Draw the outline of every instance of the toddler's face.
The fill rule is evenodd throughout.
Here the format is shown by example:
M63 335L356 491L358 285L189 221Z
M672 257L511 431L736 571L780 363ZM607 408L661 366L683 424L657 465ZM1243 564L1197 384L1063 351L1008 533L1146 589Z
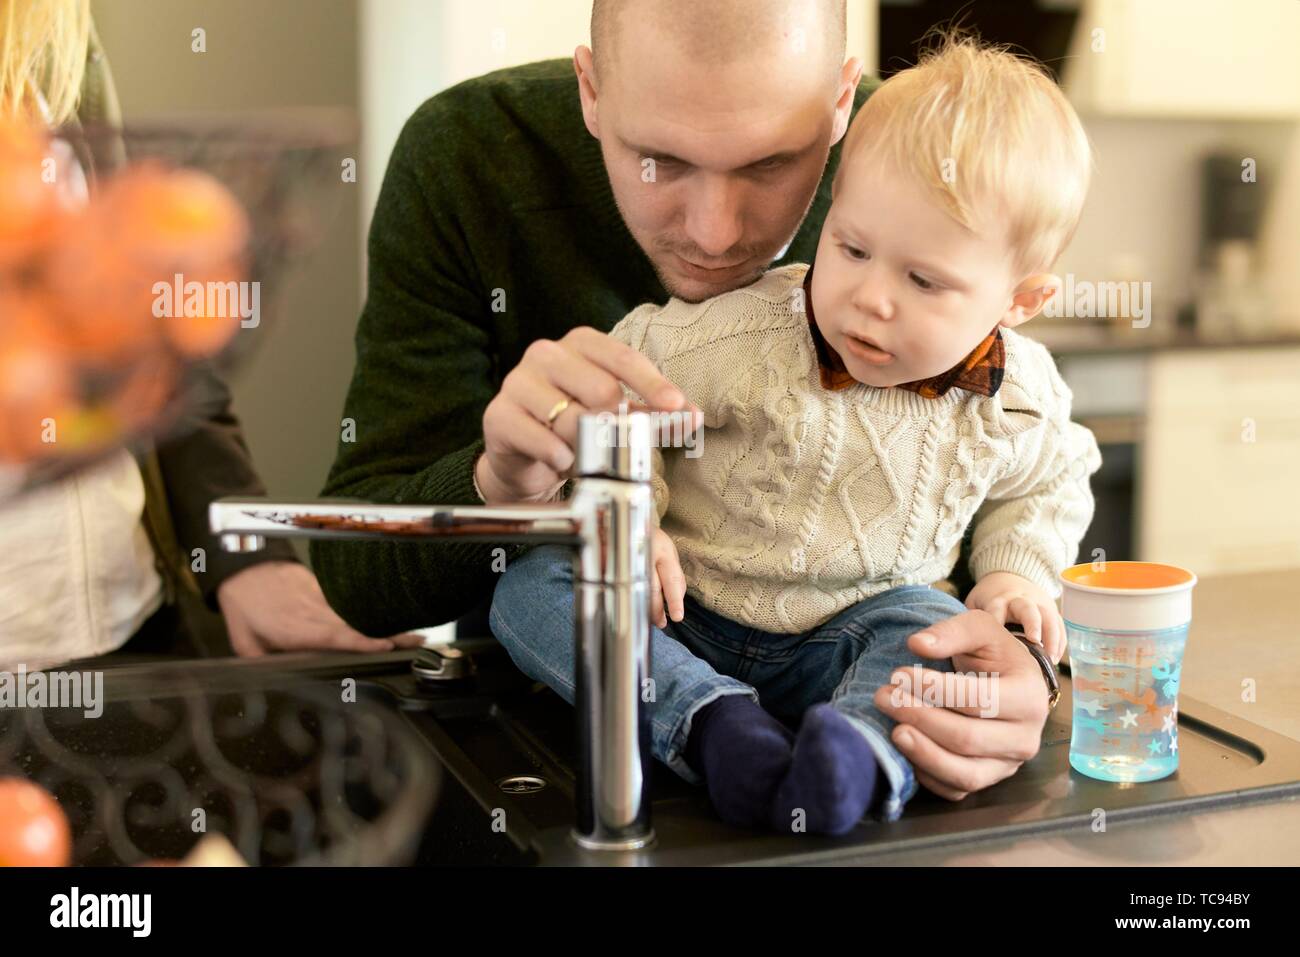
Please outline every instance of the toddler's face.
M954 220L913 180L878 162L846 169L820 237L812 283L812 303L819 330L857 381L882 388L937 375L957 365L997 325L1015 326L1031 317L1042 302L1030 287L1054 280L1052 276L1013 277L1011 251L1004 236L978 236Z

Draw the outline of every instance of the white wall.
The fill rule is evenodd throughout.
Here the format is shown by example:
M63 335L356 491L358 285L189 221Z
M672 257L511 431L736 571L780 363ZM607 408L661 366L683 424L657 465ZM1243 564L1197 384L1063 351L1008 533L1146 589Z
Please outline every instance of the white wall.
M1277 324L1300 329L1300 232L1295 225L1300 215L1300 139L1291 123L1254 121L1244 122L1085 116L1084 123L1095 150L1096 166L1086 206L1074 239L1054 271L1090 280L1141 278L1152 282L1154 321L1163 327L1194 294L1201 229L1201 156L1218 150L1258 159L1270 200L1261 230L1260 261L1261 279L1270 291ZM1025 328L1033 335L1033 322Z

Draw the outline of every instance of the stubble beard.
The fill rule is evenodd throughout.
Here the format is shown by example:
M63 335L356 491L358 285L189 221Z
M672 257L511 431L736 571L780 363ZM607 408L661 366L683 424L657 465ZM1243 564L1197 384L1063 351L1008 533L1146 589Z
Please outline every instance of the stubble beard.
M703 296L687 294L647 251L631 230L626 212L620 200L615 194L615 203L624 224L647 259L661 284L670 295L684 302L691 303L698 303L736 289L742 288L754 282L770 265L775 258L775 252L763 268L756 270L754 274L745 278L726 288L720 288ZM788 239L791 244L799 232L817 196L817 187L812 192L797 222ZM664 249L665 255L673 255L672 250ZM778 252L787 246L783 243Z

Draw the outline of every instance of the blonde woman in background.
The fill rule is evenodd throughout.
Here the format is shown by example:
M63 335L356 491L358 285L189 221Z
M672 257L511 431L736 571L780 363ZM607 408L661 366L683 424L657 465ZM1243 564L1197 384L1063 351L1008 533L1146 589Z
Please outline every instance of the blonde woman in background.
M0 505L0 669L26 664L29 668L114 652L155 653L258 655L277 650L384 651L418 642L418 638L371 639L352 629L329 608L312 573L297 561L289 544L275 541L255 555L227 555L207 531L207 504L222 495L264 495L223 383L205 370L205 408L187 420L181 435L135 455L123 449L93 467ZM109 68L96 38L88 0L0 0L0 117L33 118L55 128L85 123L119 125L120 119ZM88 182L122 161L121 146L96 139L96 148L77 158L64 140L55 140L66 171L57 187L84 198ZM230 644L226 644L203 607L223 614ZM206 572L192 574L190 557L198 547L206 552ZM3 349L5 316L0 314L0 345Z

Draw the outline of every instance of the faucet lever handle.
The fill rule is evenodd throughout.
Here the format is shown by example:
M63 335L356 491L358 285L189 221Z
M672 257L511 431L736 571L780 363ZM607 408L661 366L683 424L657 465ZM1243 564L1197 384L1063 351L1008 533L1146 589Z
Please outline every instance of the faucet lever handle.
M579 420L575 475L611 478L633 482L649 482L651 478L652 420L649 413L620 411L616 413L607 411L583 414Z

